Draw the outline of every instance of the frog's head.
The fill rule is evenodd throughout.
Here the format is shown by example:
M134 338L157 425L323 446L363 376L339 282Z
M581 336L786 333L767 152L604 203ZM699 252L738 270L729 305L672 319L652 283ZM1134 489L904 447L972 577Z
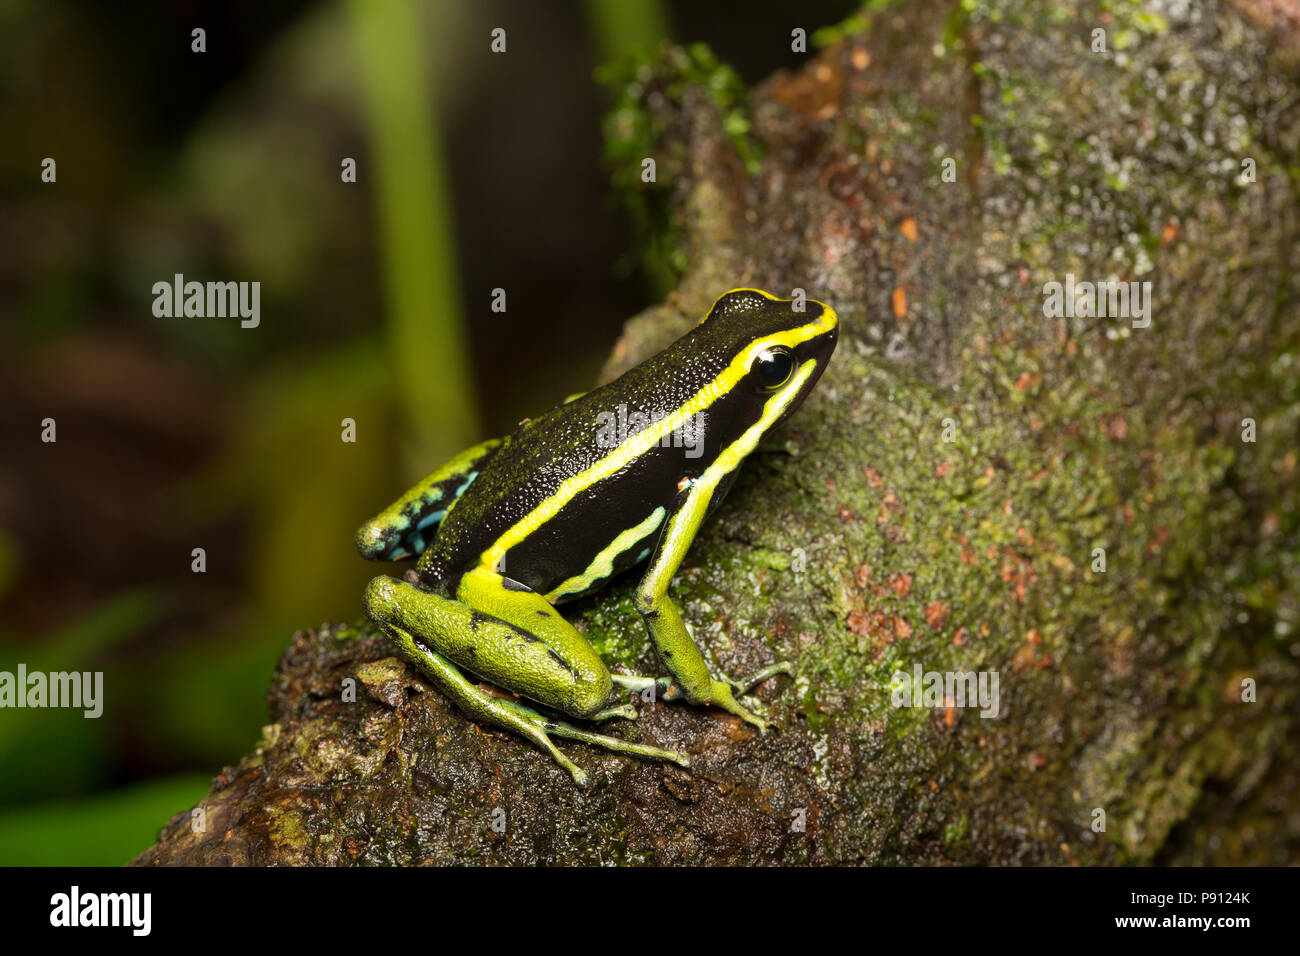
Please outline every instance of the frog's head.
M820 301L806 300L799 312L793 300L784 300L755 289L736 289L720 297L696 331L708 339L711 348L730 358L728 367L716 381L726 394L720 399L734 425L746 431L757 425L760 435L792 414L812 391L828 363L837 343L838 319L834 311Z

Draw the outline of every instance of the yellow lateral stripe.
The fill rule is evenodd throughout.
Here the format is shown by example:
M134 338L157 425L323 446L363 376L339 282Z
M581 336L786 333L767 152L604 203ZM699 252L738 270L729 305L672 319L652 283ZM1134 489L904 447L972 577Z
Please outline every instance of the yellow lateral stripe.
M597 555L585 571L565 581L546 595L547 600L553 602L558 598L570 593L580 593L597 581L612 575L614 559L627 550L658 527L666 513L666 509L660 505L640 524L619 534L614 541Z
M481 556L481 564L494 569L506 552L524 540L534 531L552 518L562 507L583 490L620 470L698 413L706 409L719 397L726 394L748 371L756 354L775 345L793 347L830 330L836 322L835 313L823 304L823 312L816 322L757 340L745 351L739 354L719 376L710 382L669 417L654 423L622 444L584 471L563 481L555 492L504 533Z
M762 436L785 410L811 374L816 363L809 359L800 368L792 385L769 399L759 420L722 452L697 480L678 515L685 516L682 524L671 518L656 563L647 571L643 584L655 595L665 594L668 584L695 536L716 486L731 471L753 450Z

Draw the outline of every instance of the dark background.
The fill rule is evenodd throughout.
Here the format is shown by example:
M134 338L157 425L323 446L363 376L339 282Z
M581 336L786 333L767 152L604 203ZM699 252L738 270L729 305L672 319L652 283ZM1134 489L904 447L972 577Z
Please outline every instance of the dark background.
M354 555L351 532L448 453L590 386L626 318L664 294L664 279L639 269L635 230L613 199L600 128L608 102L593 71L665 40L706 43L749 84L806 59L790 50L790 30L831 25L853 12L850 1L766 2L417 3L405 8L423 72L404 83L406 102L428 120L435 163L418 177L447 201L447 214L429 217L428 273L406 277L417 286L438 274L428 297L394 310L385 247L425 248L384 217L374 134L388 116L365 95L366 76L386 64L355 42L369 4L221 2L114 4L18 0L0 9L0 449L0 670L103 670L105 715L89 721L78 711L0 710L0 863L122 863L149 843L165 817L197 800L211 776L258 738L268 677L294 628L357 617L359 591L376 569ZM223 318L154 318L152 286L179 271L188 279L261 282L261 325L253 330ZM432 408L420 381L394 374L399 355L427 370L428 382L472 381L458 409ZM340 183L341 158L357 158L358 183ZM507 54L489 52L490 30L507 29ZM396 143L421 142L421 129L386 129ZM489 310L492 288L508 289L508 311ZM57 183L40 182L43 158L57 160ZM205 28L207 52L192 53L190 30ZM357 421L357 442L340 441L342 418ZM58 442L40 441L44 418L56 419ZM206 573L190 571L194 547L206 550Z

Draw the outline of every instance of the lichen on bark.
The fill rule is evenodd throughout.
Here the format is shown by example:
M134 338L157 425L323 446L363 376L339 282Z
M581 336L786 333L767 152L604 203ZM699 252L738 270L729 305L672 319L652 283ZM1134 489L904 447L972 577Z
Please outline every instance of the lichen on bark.
M1296 272L1300 132L1295 34L1266 30L1254 5L931 2L863 14L797 73L773 76L739 104L705 92L701 58L670 49L638 67L617 107L660 162L659 193L640 197L663 265L682 270L677 292L630 323L605 372L609 378L683 333L720 291L743 284L830 301L844 323L837 357L806 406L751 457L723 509L698 538L672 592L717 670L738 676L779 658L796 662L797 677L768 680L755 694L780 729L764 737L719 711L647 702L628 735L692 753L691 771L564 745L594 782L583 792L549 758L514 736L473 727L361 625L300 632L283 658L268 696L272 720L257 750L213 781L204 833L179 813L137 863L934 863L1290 862L1300 841L1297 772L1298 469L1300 325ZM893 707L890 677L918 663L927 671L999 671L1002 714ZM1047 318L1043 285L1067 276L1152 283L1151 325L1118 318ZM572 616L613 667L658 669L623 580ZM1107 51L1092 52L1093 29L1106 30ZM356 702L339 697L345 679L357 681ZM1256 681L1257 701L1242 702L1244 679Z

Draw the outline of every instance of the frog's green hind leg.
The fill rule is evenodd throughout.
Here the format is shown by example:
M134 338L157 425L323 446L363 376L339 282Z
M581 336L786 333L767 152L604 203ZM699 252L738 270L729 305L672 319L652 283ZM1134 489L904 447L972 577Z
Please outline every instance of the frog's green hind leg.
M507 701L491 697L470 683L450 661L416 641L409 633L393 625L382 625L385 631L405 658L413 663L456 705L470 718L480 723L498 726L513 731L530 740L550 754L552 758L568 771L579 786L587 786L586 773L570 760L552 743L540 721L531 720L518 713Z
M361 527L355 534L356 548L366 559L395 561L419 555L432 539L435 528L458 498L470 485L491 456L503 447L504 439L491 439L465 450L425 477L381 513Z
M474 720L515 731L545 749L582 784L586 775L559 752L549 735L581 740L615 751L688 765L687 755L589 732L545 716L521 704L491 696L478 689L457 670L458 666L485 680L551 708L584 719L635 716L630 706L607 707L612 685L604 664L583 637L534 591L508 589L500 575L479 568L462 578L454 600L417 585L382 576L372 580L365 593L366 614L390 636L397 648Z

